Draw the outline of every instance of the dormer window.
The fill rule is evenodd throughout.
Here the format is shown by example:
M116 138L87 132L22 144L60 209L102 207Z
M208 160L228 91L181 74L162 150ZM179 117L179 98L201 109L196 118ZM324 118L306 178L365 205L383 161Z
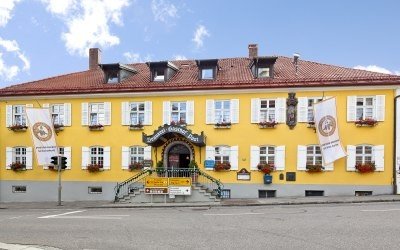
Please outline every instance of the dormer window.
M155 70L154 71L154 79L152 80L157 81L164 81L165 79L164 73L164 69L157 69Z
M119 80L119 76L118 72L110 72L106 74L107 76L106 75L107 81L107 83L117 83L121 82Z
M267 78L273 78L274 74L274 65L276 61L277 57L254 57L250 67L254 77L262 79Z
M196 62L199 69L199 80L212 80L216 79L217 72L218 68L218 60L216 59L210 59L208 60L197 60Z
M162 82L167 81L172 78L174 74L178 71L178 67L177 67L173 64L171 62L165 61L161 61L163 62L149 62L147 63L150 68L151 76L151 81L158 82Z
M110 84L116 84L121 82L125 79L138 72L135 69L130 66L117 63L115 64L100 64L100 66L103 71L105 78L105 83Z

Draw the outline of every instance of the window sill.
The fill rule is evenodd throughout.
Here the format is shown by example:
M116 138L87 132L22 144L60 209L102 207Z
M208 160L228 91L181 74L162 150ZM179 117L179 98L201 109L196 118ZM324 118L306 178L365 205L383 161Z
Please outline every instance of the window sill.
M89 130L92 131L103 131L104 129L104 127L103 126L99 127L101 126L96 126L90 127L89 125Z
M231 127L231 125L224 126L220 125L214 125L214 128L217 129L230 129Z
M378 125L378 121L371 119L368 119L364 120L359 120L355 122L355 125L358 127L373 127L377 125Z
M144 130L144 126L139 126L131 125L130 127L129 125L129 130Z
M23 132L27 131L27 126L19 126L17 127L9 127L8 129L14 132Z
M275 125L258 125L260 129L275 129L277 125L278 124L273 124Z

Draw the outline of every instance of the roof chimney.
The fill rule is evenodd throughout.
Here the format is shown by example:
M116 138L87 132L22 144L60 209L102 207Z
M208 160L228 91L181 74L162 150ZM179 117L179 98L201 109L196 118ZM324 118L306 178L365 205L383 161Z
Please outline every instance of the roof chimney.
M89 51L89 70L97 69L98 68L100 63L101 63L101 50L98 48L90 48Z
M256 44L249 44L248 46L249 54L249 58L254 58L258 57L258 45Z

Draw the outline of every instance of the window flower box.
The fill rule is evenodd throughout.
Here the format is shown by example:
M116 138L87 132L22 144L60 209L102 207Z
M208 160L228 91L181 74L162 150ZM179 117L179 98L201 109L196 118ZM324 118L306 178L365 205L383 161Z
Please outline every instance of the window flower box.
M99 131L104 130L104 126L101 124L91 124L90 126L89 124L89 129L93 131Z
M144 127L142 123L138 122L140 123L135 124L131 124L129 127L129 130L143 130L143 126Z
M129 165L129 170L132 171L139 170L143 169L144 166L142 162L134 162Z
M25 171L26 169L26 165L19 162L13 162L10 166L11 170L18 172L21 171Z
M222 162L224 163L219 162L214 165L214 169L215 171L219 171L230 170L231 166L229 162Z
M306 168L307 172L321 172L325 169L324 168L322 165L318 164L314 165L306 165Z
M268 128L275 128L278 123L277 123L274 121L263 121L265 122L260 122L258 123L259 127L259 128L263 129Z
M372 127L377 125L378 123L378 121L374 119L368 118L366 119L362 119L355 121L355 125L361 127Z
M26 131L28 127L26 125L20 124L16 124L14 125L13 125L9 127L8 128L12 131L17 132L21 132Z
M355 165L355 169L360 173L367 173L374 172L376 170L375 163L373 162L369 163L365 163L365 164L358 163Z
M51 165L49 165L48 168L48 170L58 171L58 170L57 166Z
M224 128L229 129L231 126L231 122L219 122L221 123L216 123L214 127L217 128L219 128L226 129Z
M257 166L258 169L262 172L266 174L270 174L271 172L275 170L274 165L274 164L263 163L259 163Z
M178 121L171 121L170 124L172 126L179 126L186 127L187 125L187 124L184 120L180 120Z
M103 165L97 164L90 164L87 166L87 170L90 172L96 172L103 171Z
M307 122L307 127L310 128L314 128L315 130L315 122L314 121L311 121Z
M53 124L54 130L57 132L65 130L64 129L64 125L62 124Z

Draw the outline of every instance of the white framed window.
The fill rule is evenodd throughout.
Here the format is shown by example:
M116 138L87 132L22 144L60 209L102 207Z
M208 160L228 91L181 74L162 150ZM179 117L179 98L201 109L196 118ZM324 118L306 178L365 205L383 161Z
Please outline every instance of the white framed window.
M25 105L13 105L13 124L15 125L19 125L26 126L26 120Z
M307 122L315 122L314 115L313 105L323 100L324 99L319 97L317 98L307 98Z
M144 147L138 146L133 146L129 148L130 152L130 164L132 164L136 162L141 163L144 161Z
M32 151L32 147L18 146L14 147L6 147L6 169L11 169L11 165L14 163L20 163L24 165L26 169L32 169L33 163L32 159L33 156Z
M285 168L285 146L263 145L259 146L251 146L250 149L250 169L253 170L258 170L257 166L259 163L263 163L274 164L275 169L278 170L284 170Z
M270 77L270 67L257 67L257 78L266 78Z
M210 80L214 79L214 72L213 68L202 68L201 71L201 79L206 80Z
M306 165L322 165L322 157L321 150L319 145L310 145L308 146L307 146Z
M357 120L374 119L374 97L357 97L356 106L356 118Z
M276 107L276 100L274 99L261 99L260 102L260 122L271 122L275 121Z
M155 69L153 72L153 80L156 81L160 81L158 82L165 81L165 70L163 69Z
M373 159L373 146L369 145L357 145L356 148L356 164L363 164L372 163Z
M164 101L163 104L163 124L171 124L172 122L176 124L181 124L194 125L194 101Z
M90 147L90 164L98 165L103 166L104 164L104 149L103 147L95 146L94 147Z
M238 170L238 163L239 165L238 157L239 151L237 146L217 145L219 146L206 146L206 160L209 160L214 161L217 163L224 163L229 162L231 166L230 170ZM213 170L213 168L207 167L206 170Z
M53 123L53 124L58 125L64 125L65 123L65 119L64 104L54 104L50 105L50 111Z
M309 123L314 122L314 114L313 105L323 100L325 98L321 97L299 97L298 99L297 112L297 120L298 122L302 122Z
M82 103L82 125L111 125L111 103L109 102L105 102L101 103Z
M231 122L231 104L230 100L216 100L214 103L214 108L215 114L214 123L227 123Z
M378 95L374 96L347 96L347 122L353 122L361 120L372 119L378 121L385 121L385 95Z
M284 98L269 99L257 98L251 98L251 123L269 122L284 123L286 122L286 99Z
M237 99L225 100L215 100L209 99L207 100L206 101L206 124L230 123L235 124L235 123L239 123L239 100Z
M358 145L347 145L347 171L355 171L355 164L365 164L375 162L375 171L384 171L384 145L376 145L360 144Z
M134 163L135 162L142 162L145 160L151 160L152 158L151 153L152 147L150 146L144 146L135 145L131 146L122 146L122 156L121 160L122 164L122 169L126 169L127 170L129 169L129 165Z
M144 124L145 118L145 103L143 102L133 102L129 104L130 108L130 125Z

